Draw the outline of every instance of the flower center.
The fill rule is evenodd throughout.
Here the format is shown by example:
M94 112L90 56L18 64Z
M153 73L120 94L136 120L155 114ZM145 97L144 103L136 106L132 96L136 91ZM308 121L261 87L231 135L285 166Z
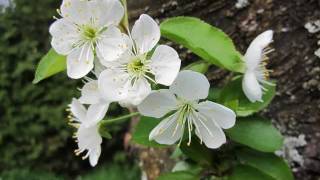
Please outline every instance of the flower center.
M98 31L97 29L90 26L84 26L82 32L83 37L88 40L92 40L94 41L98 36Z
M269 57L267 55L275 50L269 47L268 47L264 49L263 48L262 60L259 65L259 69L260 73L261 73L259 78L263 80L261 81L265 81L269 79L270 75L270 73L273 71L266 68L268 67L266 67L268 63Z
M181 100L180 101L181 105L178 111L179 112L178 119L178 124L182 124L184 130L185 125L186 127L187 125L188 135L188 140L189 138L187 145L189 146L191 143L191 136L193 128L193 124L192 117L194 111L195 113L195 109L194 106L196 102ZM180 144L183 138L181 137L179 144ZM175 128L174 135L176 131L176 129Z
M144 68L144 64L142 62L140 58L136 58L131 61L133 62L131 62L127 65L127 69L129 73L137 74L138 72L138 74L142 72L143 72Z
M180 107L179 112L180 110L179 117L179 123L183 123L190 114L191 114L192 110L194 110L192 103L187 102L187 103L182 104Z
M142 54L142 55L135 56L131 58L130 62L129 62L126 64L121 65L121 67L120 68L129 74L131 80L131 84L134 85L137 80L144 78L156 84L153 73L150 68L150 63L151 61L147 59L146 54Z
M148 61L144 58L146 58L145 55L139 55L141 56L136 56L132 58L130 62L128 63L126 67L127 71L134 79L144 77L148 75L146 75L149 71Z

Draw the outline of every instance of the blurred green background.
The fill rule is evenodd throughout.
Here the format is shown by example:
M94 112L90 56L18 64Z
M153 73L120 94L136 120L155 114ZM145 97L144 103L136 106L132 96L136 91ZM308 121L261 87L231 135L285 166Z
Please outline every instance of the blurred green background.
M72 97L80 95L76 88L81 87L81 81L70 81L64 73L35 85L31 83L34 77L34 71L39 60L50 49L50 38L47 27L54 21L53 17L58 15L56 11L61 2L56 0L15 0L13 6L0 11L0 118L0 179L7 180L26 179L30 180L55 179L106 179L110 180L139 179L140 175L139 169L134 161L123 152L123 140L126 124L121 124L112 127L111 133L118 138L103 143L103 152L97 167L91 168L87 160L83 161L73 154L76 144L71 137L74 130L67 125L65 109ZM120 108L113 106L110 111L114 115L121 114ZM0 0L3 4L7 0Z

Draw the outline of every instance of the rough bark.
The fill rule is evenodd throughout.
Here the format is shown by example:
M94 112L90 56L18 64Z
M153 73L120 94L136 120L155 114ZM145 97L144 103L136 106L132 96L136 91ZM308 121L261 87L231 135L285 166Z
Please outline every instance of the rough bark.
M254 37L261 32L268 29L273 29L275 32L273 47L277 50L271 54L270 61L268 67L273 70L271 78L277 80L277 94L275 98L268 108L262 113L274 121L285 135L296 136L302 134L306 135L307 145L299 150L303 157L305 162L302 167L298 167L295 173L296 179L309 180L320 178L320 75L320 60L313 54L317 47L317 34L311 34L303 27L307 22L320 19L320 0L260 0L250 1L249 6L238 10L235 6L236 1L230 0L156 0L128 0L130 13L131 23L142 13L146 13L156 18L160 21L167 17L178 16L182 15L199 17L209 23L223 29L226 33L232 37L237 47L241 52L245 52L246 48ZM161 162L166 161L169 153L162 150L148 149L137 146L137 151L141 160L144 164L143 168L150 179L154 179L155 175L166 170ZM215 68L211 68L208 74L213 84L218 85L230 74L226 71ZM198 58L180 49L184 61L194 60ZM160 158L154 162L154 157Z

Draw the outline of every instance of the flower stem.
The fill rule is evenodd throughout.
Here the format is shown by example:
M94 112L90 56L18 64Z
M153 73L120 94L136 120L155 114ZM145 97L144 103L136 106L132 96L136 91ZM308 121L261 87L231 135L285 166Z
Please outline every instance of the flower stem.
M124 14L123 18L120 23L120 25L123 29L125 33L129 28L128 13L127 4L127 0L120 0L124 8Z
M140 115L140 113L138 112L133 112L133 113L122 116L115 118L107 120L102 120L100 123L100 125L103 125L101 126L105 125L110 124L124 120L126 120L132 117Z

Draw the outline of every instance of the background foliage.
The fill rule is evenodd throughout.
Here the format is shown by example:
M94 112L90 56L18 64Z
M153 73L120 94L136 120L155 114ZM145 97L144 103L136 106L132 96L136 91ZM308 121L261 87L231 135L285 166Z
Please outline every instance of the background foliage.
M87 161L82 161L81 158L74 156L73 151L76 147L76 145L71 138L73 131L66 123L66 119L67 115L64 109L71 100L71 98L79 93L76 90L82 83L74 81L68 81L66 75L62 74L54 77L37 85L32 84L35 68L41 57L47 52L50 47L50 37L47 29L53 20L53 16L57 14L55 10L59 5L61 1L51 0L37 0L33 1L19 0L15 0L15 8L8 8L4 13L0 14L0 108L0 179L19 179L29 177L28 179L58 179L66 177L73 177L81 174L85 174L89 166ZM105 160L110 160L112 153L119 149L122 143L118 137L118 142L110 141L103 146L104 151L101 162L109 162ZM115 126L112 130L121 133L119 126ZM116 163L115 167L109 167L119 171L119 165ZM133 169L131 174L137 175L137 169ZM131 170L130 163L123 168ZM119 113L116 107L115 107L113 113ZM102 172L97 171L92 172L98 174ZM59 172L59 176L55 175Z

